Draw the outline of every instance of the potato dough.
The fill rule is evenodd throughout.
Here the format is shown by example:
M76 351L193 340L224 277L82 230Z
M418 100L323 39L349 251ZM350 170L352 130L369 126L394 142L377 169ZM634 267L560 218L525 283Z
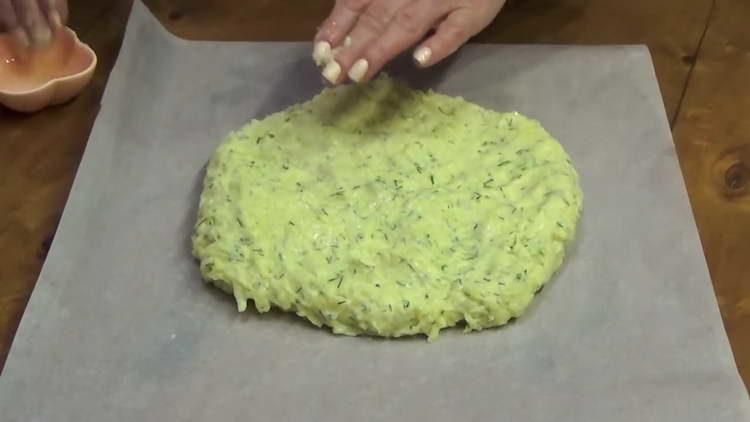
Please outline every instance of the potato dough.
M537 122L516 113L498 113L454 97L412 90L384 75L369 84L329 88L312 100L251 123L229 135L217 150L208 167L192 244L204 278L234 295L241 312L251 299L260 313L274 307L303 316L317 326L328 325L337 333L350 335L367 334L392 337L423 333L434 339L441 329L465 321L468 331L497 326L523 313L536 293L562 264L566 247L573 238L582 207L582 195L577 174L566 152Z

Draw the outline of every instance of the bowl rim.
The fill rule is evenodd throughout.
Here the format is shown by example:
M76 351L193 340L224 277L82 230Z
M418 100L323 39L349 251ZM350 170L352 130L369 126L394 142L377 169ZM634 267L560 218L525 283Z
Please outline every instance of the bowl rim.
M98 63L97 55L89 45L81 41L76 32L67 26L62 28L64 30L73 36L75 45L83 47L86 52L91 58L91 63L82 71L68 75L50 79L39 86L30 90L18 91L12 91L0 89L0 95L9 96L19 96L30 95L46 89L56 84L80 77L92 72L96 67ZM0 37L8 36L9 35L3 34Z

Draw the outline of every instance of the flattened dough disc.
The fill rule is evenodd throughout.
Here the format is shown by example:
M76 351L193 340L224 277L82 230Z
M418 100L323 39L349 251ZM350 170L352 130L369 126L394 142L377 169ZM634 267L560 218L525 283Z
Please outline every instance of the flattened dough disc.
M434 339L441 329L465 321L467 329L474 330L501 325L523 313L536 293L561 265L567 244L573 239L583 203L578 176L563 148L537 122L516 113L498 113L454 97L412 90L384 76L369 84L329 88L312 100L251 123L229 135L216 152L207 169L193 244L204 278L234 295L241 311L251 299L261 313L273 306L304 316L317 326L328 325L338 334L396 336L424 333Z

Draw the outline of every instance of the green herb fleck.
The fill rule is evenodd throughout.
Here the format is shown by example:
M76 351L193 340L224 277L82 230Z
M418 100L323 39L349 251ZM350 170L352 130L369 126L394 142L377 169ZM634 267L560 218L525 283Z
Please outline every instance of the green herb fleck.
M343 273L340 273L335 276L327 280L330 282L338 281L337 286L339 289L343 281L344 277Z
M454 114L454 110L447 111L442 109L439 105L437 108L438 108L439 112L445 115L451 116Z

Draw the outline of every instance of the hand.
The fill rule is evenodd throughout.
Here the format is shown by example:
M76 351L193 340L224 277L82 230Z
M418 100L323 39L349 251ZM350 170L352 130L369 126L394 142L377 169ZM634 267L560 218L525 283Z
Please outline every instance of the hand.
M49 42L54 35L55 30L63 26L67 19L68 15L67 0L0 0L0 30L11 33L23 47L33 44L43 44Z
M405 50L422 41L414 53L415 62L422 67L431 66L453 53L469 39L490 24L507 0L337 0L333 10L323 24L315 38L313 57L319 66L324 66L323 75L330 83L337 84L348 78L354 82L368 81L387 63ZM434 33L425 39L426 34L433 29Z

